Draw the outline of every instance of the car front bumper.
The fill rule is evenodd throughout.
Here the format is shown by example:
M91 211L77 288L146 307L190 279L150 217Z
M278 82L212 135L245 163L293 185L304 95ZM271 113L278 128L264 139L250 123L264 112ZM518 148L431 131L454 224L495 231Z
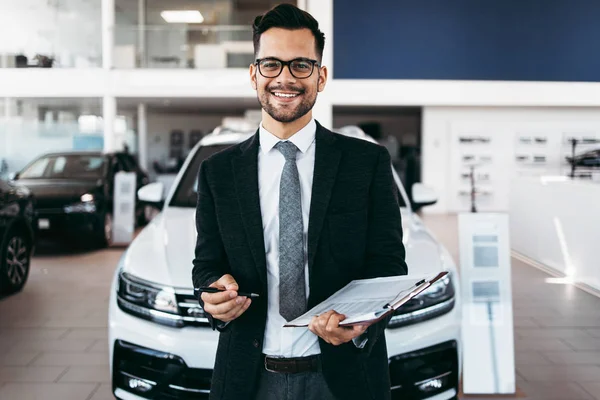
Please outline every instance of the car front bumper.
M71 233L92 232L101 227L103 222L100 216L97 212L93 213L77 212L71 213L67 213L63 210L55 209L43 209L37 211L37 227L36 231L39 236L44 236L57 233Z
M212 369L191 367L186 364L182 357L172 354L137 346L133 344L117 340L113 348L113 392L120 399L149 399L154 398L195 400L208 399L211 382ZM414 399L445 400L453 398L457 395L459 370L458 362L457 343L453 341L422 349L418 351L394 356L389 359L392 384L392 400Z
M127 314L117 306L115 291L112 289L109 310L109 344L114 394L121 399L207 399L219 333L208 328L200 327L171 328ZM393 399L412 399L445 400L454 398L458 392L458 378L460 374L460 319L456 306L452 311L440 317L402 328L386 330Z

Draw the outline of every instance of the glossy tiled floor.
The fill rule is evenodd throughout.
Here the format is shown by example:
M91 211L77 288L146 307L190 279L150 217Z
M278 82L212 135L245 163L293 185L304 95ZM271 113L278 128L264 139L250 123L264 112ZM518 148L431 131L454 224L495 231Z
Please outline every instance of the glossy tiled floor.
M29 280L21 293L0 300L0 400L102 400L115 399L111 396L107 343L107 316L109 289L112 274L123 250L85 251L76 251L60 248L57 244L45 243L38 250L33 262Z
M570 285L547 283L549 275L514 258L512 258L512 279L516 372L517 386L529 399L544 400L600 400L600 299ZM426 216L425 220L428 226L458 260L458 239L455 216Z
M111 400L107 347L107 305L111 277L122 251L117 249L98 251L74 251L59 248L54 244L45 243L35 256L30 279L23 292L0 300L0 400ZM513 258L513 283L517 385L532 400L600 400L600 299L570 286L545 283L548 275ZM456 218L449 216L426 217L426 222L453 254L457 256Z

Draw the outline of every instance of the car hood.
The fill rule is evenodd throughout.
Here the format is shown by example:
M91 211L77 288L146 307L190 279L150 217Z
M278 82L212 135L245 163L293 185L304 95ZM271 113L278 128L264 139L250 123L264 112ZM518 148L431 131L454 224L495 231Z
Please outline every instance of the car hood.
M130 246L124 260L124 267L126 271L138 277L148 281L179 288L192 289L192 264L196 239L195 220L195 209L189 208L167 207L158 215L143 229Z
M36 199L75 198L85 193L93 190L102 184L97 180L79 180L57 179L19 179L17 183L26 187L33 193Z
M192 263L196 241L195 216L195 209L189 208L167 207L142 231L130 246L124 259L124 267L126 271L144 280L183 289L192 289ZM406 260L409 270L409 275L420 275L433 273L442 270L441 253L441 247L429 233L418 218L407 212L403 213L404 242L407 251Z

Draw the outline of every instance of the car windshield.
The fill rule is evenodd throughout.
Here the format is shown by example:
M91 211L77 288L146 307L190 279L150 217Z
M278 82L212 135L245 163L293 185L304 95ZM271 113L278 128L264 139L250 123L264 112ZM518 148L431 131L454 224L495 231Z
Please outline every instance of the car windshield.
M173 197L170 203L171 206L178 207L196 207L197 197L197 178L199 169L202 162L210 156L231 146L233 144L218 144L220 145L201 146L195 154L193 159L188 165L177 187Z
M196 207L197 197L197 177L201 162L214 154L231 146L231 144L220 144L200 147L194 156L193 160L188 165L178 185L169 206L180 207ZM401 207L406 207L405 199L398 187L398 194L399 202ZM391 167L397 185L400 185L400 180L393 168Z
M96 179L102 177L104 169L105 159L102 155L80 155L54 155L44 156L38 159L24 169L19 175L19 179Z

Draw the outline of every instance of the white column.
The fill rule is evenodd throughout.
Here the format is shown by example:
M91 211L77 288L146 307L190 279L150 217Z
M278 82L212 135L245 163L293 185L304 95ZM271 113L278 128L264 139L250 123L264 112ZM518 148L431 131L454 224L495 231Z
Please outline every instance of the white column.
M148 138L147 127L147 109L145 104L141 103L142 104L138 104L137 121L138 133L138 151L139 161L142 168L147 171L148 169L148 143L147 136Z
M325 46L323 56L322 65L327 66L329 73L329 79L333 79L333 0L304 0L305 7L304 9L314 17L319 22L319 28L325 35Z
M137 67L142 67L142 68L146 66L146 0L138 0L138 20L137 43Z
M325 35L325 46L323 54L322 65L327 67L328 73L328 82L331 83L333 76L333 0L303 0L298 2L298 6L312 15L319 22L319 28ZM317 102L313 110L313 116L325 127L331 129L333 121L333 114L332 97L330 92L331 88L327 85L324 91L319 93Z
M113 65L114 37L115 15L115 0L102 0L102 46L103 69L111 69Z
M297 0L297 7L303 10L307 11L307 0Z
M103 98L103 113L104 145L104 151L107 152L114 151L122 147L122 144L116 143L115 126L115 122L117 111L117 105L115 96L106 95Z
M101 6L102 8L102 49L103 69L108 72L113 68L114 35L115 15L115 0L102 0ZM103 98L103 125L104 147L104 152L115 151L118 147L115 135L115 122L117 111L116 99L111 93L105 92Z
M328 92L327 87L325 90L318 94L317 101L313 109L313 117L322 125L326 128L330 129L335 128L332 126L333 122L333 106L331 100L331 96Z
M4 100L4 117L6 120L10 119L11 115L11 98L9 97L5 97Z

